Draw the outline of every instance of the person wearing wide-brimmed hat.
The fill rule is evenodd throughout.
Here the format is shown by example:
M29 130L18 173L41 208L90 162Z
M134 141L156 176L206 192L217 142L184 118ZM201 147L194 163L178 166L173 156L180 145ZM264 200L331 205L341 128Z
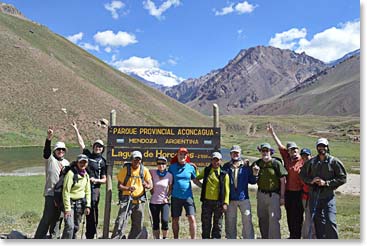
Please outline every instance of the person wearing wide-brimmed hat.
M253 174L258 177L257 186L258 186L257 195L257 213L261 236L262 239L280 239L281 237L280 225L281 213L281 207L284 203L285 187L286 177L288 174L281 161L273 157L274 150L269 143L263 143L258 146L258 149L261 154L261 158L256 161L252 164L253 169L258 169L258 173Z
M67 149L65 143L60 141L55 143L53 150L51 150L51 141L54 135L54 131L52 127L49 127L47 131L47 136L44 147L43 153L43 157L45 160L45 167L46 181L44 189L44 193L45 201L44 207L43 214L36 231L34 238L37 239L41 239L46 238L47 233L49 230L50 237L54 238L59 237L60 231L59 232L60 224L60 216L61 212L54 203L54 187L59 179L60 173L63 168L64 167L69 165L69 161L64 158Z
M93 239L97 234L98 216L99 212L98 208L100 197L100 190L101 184L105 184L107 179L106 172L106 161L102 154L104 153L105 147L103 142L100 138L94 141L92 147L92 152L86 148L84 141L77 127L77 124L73 120L72 127L74 128L80 148L81 153L85 154L88 158L88 164L87 171L90 177L91 189L92 199L91 210L90 214L86 218L86 235L85 233L87 239Z

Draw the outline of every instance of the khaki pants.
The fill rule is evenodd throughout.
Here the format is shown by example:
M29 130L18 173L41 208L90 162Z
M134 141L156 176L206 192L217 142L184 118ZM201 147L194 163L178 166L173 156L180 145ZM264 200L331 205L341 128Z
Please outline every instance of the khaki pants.
M281 239L280 226L281 213L280 202L280 195L274 192L270 193L263 193L259 191L257 193L257 212L260 230L262 239Z
M229 239L236 239L237 237L237 208L239 208L241 213L242 225L242 239L254 239L254 232L252 220L251 205L249 199L245 199L247 200L238 201L232 200L229 204L227 210L225 214L225 226L226 238Z

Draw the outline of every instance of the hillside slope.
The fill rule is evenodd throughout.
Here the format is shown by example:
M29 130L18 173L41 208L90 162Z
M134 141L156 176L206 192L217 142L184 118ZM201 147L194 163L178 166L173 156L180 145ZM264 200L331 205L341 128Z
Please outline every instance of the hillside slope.
M48 125L55 125L57 135L62 139L76 141L70 123L73 119L79 124L83 136L90 141L96 137L106 138L106 129L98 126L99 118L109 119L109 114L112 109L117 110L117 125L135 125L206 126L211 125L210 118L203 115L192 109L128 76L109 66L84 50L58 35L52 32L45 26L0 12L0 85L1 91L0 110L0 146L13 145L43 144L43 140Z
M259 104L255 105L249 109L247 113L252 114L264 115L265 114L272 115L293 114L298 115L307 114L331 116L333 115L344 116L360 116L360 56L356 55L349 58L333 67L327 69L317 75L310 78L281 96L273 98Z

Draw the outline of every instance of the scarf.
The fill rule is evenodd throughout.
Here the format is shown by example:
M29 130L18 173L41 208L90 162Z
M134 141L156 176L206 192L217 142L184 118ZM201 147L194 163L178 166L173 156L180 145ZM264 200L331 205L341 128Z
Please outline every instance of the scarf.
M157 174L159 177L163 177L167 174L167 170L165 170L162 172L161 172L158 170L156 170Z

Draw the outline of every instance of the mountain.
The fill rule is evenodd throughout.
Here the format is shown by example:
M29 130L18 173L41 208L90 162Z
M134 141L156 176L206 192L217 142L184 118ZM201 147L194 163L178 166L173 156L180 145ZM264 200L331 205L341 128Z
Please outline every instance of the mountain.
M246 113L250 114L267 115L279 115L286 114L303 115L308 114L330 116L360 116L360 56L357 54L346 59L340 63L332 67L326 69L320 73L311 77L299 85L280 96L257 104L248 109Z
M358 49L354 51L348 53L342 57L336 60L332 61L327 64L330 66L334 66L353 56L360 56L360 49Z
M18 17L0 12L0 86L1 90L0 111L0 141L2 146L17 145L42 145L49 125L53 125L58 138L76 143L75 135L70 125L72 120L76 121L87 143L98 137L106 139L106 130L103 125L104 119L109 119L110 110L115 109L117 113L117 125L194 126L212 126L210 118L201 114L154 89L115 69L66 39L54 33L44 26Z
M316 74L325 69L328 66L322 62L303 53L299 54L292 51L271 47L257 46L247 49L241 50L238 55L223 68L210 73L200 78L182 82L182 84L165 91L166 94L183 102L189 106L205 114L211 115L212 109L212 104L216 102L219 106L221 114L244 114L247 108L258 102L281 94L296 86L309 77Z

